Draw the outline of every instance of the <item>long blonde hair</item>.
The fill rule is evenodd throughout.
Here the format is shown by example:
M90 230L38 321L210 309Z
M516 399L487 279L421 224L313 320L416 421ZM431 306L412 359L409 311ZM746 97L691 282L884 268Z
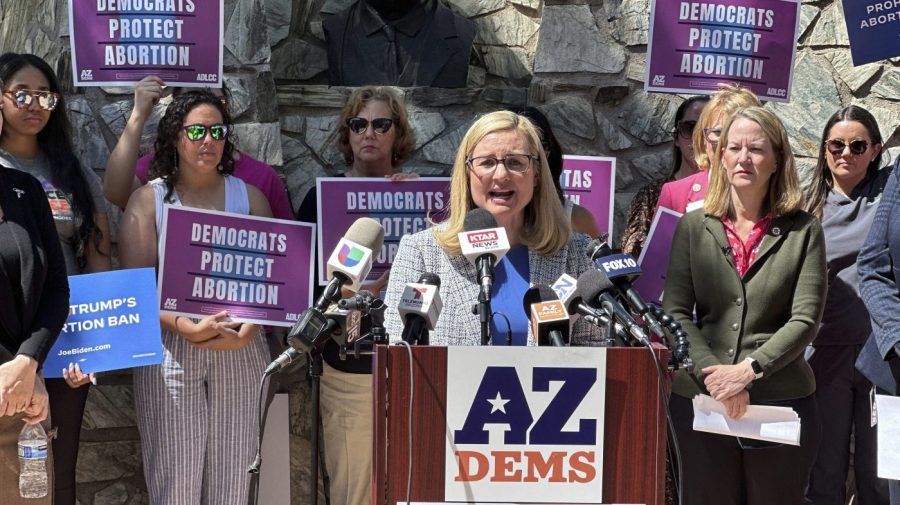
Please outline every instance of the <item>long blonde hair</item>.
M752 91L734 84L720 84L718 90L711 97L700 116L692 136L692 141L695 159L700 170L708 170L712 163L706 153L706 140L703 130L710 127L720 114L729 117L740 108L755 107L761 106L759 99Z
M795 165L795 161L784 126L775 114L761 107L751 107L737 110L726 122L716 149L710 176L709 188L704 203L704 209L707 214L719 217L725 216L735 218L730 185L726 171L721 161L723 149L727 146L730 128L739 117L758 123L777 157L775 173L770 177L768 191L762 208L772 212L775 217L791 214L802 209L804 200Z
M524 222L519 238L523 244L543 255L553 255L567 244L571 235L571 228L555 189L545 153L541 146L540 137L533 123L527 118L509 111L498 111L484 115L472 124L462 140L453 165L450 186L450 215L444 225L432 229L437 242L451 257L461 255L458 234L464 230L464 222L467 212L476 207L471 195L469 173L466 162L482 139L491 133L512 130L518 132L527 142L529 151L539 157L532 164L537 183L531 200L524 209Z

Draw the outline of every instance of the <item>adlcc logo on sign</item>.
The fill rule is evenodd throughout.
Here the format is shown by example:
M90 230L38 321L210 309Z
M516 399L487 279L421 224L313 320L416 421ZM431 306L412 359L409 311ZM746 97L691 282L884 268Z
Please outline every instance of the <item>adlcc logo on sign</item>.
M543 503L555 502L563 495L567 503L600 503L602 498L603 439L606 349L568 348L450 347L448 351L447 432L445 501Z

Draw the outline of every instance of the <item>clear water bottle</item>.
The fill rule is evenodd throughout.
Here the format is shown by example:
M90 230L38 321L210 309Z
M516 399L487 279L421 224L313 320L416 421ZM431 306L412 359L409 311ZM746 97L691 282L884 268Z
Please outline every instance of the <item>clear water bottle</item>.
M46 463L48 455L48 437L43 427L39 424L26 424L21 431L18 440L18 454L20 465L19 483L20 497L25 498L38 498L45 497L48 493L48 476Z

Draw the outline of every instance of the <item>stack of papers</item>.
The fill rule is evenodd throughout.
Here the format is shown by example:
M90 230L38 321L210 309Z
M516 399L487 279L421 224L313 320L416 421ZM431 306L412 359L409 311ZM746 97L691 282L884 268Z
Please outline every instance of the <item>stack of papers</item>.
M786 407L751 405L747 407L745 415L738 420L728 417L725 406L707 395L698 395L693 398L694 416L693 430L699 431L767 441L792 445L799 445L801 426L799 417L793 409Z

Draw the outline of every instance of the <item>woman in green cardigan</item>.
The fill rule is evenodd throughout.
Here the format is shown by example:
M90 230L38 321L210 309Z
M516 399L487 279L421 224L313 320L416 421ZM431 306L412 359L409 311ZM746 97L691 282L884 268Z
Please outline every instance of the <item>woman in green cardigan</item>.
M774 114L756 106L737 111L724 126L713 162L710 184L704 207L685 215L676 229L665 288L664 307L688 331L695 367L692 375L682 369L676 376L670 406L681 451L685 504L708 504L801 504L819 439L814 377L802 353L814 337L822 312L826 286L823 232L815 217L801 210L803 200L785 128ZM749 403L793 407L801 419L800 446L780 445L693 431L692 397L703 393L724 404L730 418L742 418Z

